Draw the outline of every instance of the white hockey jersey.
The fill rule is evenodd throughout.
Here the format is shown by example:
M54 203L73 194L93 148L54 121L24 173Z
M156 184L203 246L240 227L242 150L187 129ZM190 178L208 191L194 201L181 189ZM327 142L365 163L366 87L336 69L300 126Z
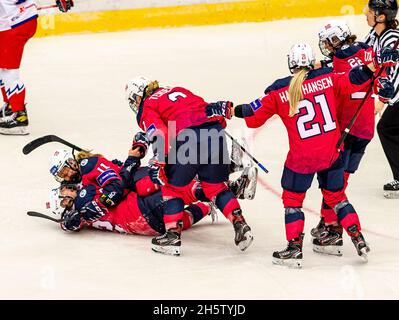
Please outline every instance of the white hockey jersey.
M0 31L8 30L17 26L25 22L38 16L37 7L35 1L31 0L0 0Z

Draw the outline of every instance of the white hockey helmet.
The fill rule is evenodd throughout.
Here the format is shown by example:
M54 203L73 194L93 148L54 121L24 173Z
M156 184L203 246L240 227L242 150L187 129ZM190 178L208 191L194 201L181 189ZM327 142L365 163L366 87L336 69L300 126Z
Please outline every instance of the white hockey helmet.
M325 25L323 27L319 32L318 37L319 35L319 46L322 53L326 56L331 56L331 52L326 46L326 42L333 48L339 48L340 44L352 35L349 27L345 21L341 20L331 20Z
M46 202L46 207L52 214L55 219L62 219L65 210L66 209L61 206L61 202L62 200L60 192L60 188L59 187L51 190L49 200L50 201Z
M150 80L145 77L141 76L138 76L127 81L126 88L125 87L126 94L126 98L128 102L131 109L137 114L139 109L140 103L137 99L137 97L139 97L143 98L146 87L150 84Z
M64 181L64 179L59 176L59 174L65 166L67 166L71 167L71 162L74 161L74 157L71 151L68 151L64 149L59 149L54 152L54 153L50 159L50 173L53 175L57 182L61 182L60 183Z
M74 184L65 184L53 189L50 192L49 200L46 204L46 208L52 213L55 219L62 219L65 212L72 209L74 201L77 197L65 196L61 193L63 189L66 188L77 191L78 187Z
M291 72L293 73L294 70L302 67L306 67L313 68L316 60L314 52L311 46L305 43L303 44L296 44L292 46L288 55L288 65Z

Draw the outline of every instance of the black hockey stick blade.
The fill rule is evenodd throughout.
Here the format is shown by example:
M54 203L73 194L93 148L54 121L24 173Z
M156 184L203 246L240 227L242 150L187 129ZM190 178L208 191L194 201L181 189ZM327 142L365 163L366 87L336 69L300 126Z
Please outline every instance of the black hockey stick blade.
M58 142L65 145L70 147L75 150L79 151L84 151L83 149L59 137L55 135L45 135L47 136L40 137L30 142L26 145L24 147L22 151L26 155L30 153L34 150L43 145L52 142Z
M60 219L56 219L44 214L38 212L32 211L28 211L27 214L29 216L42 218L50 220L54 222L55 222L59 223L63 221Z

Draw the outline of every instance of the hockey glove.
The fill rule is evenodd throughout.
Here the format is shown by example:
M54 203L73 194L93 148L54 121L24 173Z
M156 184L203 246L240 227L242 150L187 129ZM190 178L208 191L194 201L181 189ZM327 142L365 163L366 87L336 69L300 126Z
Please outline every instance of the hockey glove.
M167 179L166 174L164 169L166 164L165 162L162 162L158 160L156 156L153 157L155 158L150 159L149 164L149 175L152 182L158 185L164 186L167 182Z
M70 10L74 5L73 0L56 0L56 4L61 12L66 12Z
M208 104L206 107L206 114L208 118L210 118L218 116L222 116L227 119L231 119L232 117L232 113L233 103L229 101L219 101L217 102Z
M80 211L82 215L83 219L89 222L95 222L106 214L102 208L100 207L96 201L91 201L87 203L86 203Z
M124 163L118 159L113 159L111 162L116 165L120 167L122 167Z
M387 103L393 98L394 94L394 87L390 81L386 78L378 78L375 80L375 84L378 90L378 97L381 102L386 103Z
M77 231L81 229L82 224L81 217L80 213L76 210L70 210L65 212L63 216L63 220L61 223L61 228L65 231Z
M134 137L132 145L132 149L139 147L141 154L141 155L140 159L144 158L147 152L149 145L149 141L146 134L143 132L138 132Z
M376 53L373 60L373 63L376 69L378 69L382 67L386 67L388 68L394 66L398 63L399 58L399 54L398 50L389 48L390 47L384 47L379 50Z

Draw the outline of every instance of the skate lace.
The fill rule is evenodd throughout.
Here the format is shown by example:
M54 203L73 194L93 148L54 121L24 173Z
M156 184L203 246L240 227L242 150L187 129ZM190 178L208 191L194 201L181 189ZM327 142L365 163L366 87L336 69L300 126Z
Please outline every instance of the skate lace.
M397 180L393 180L393 181L389 183L389 185L394 186L395 186L399 185L399 181Z
M16 112L14 113L9 116L7 116L3 118L3 122L8 123L14 122L16 120L17 114Z

